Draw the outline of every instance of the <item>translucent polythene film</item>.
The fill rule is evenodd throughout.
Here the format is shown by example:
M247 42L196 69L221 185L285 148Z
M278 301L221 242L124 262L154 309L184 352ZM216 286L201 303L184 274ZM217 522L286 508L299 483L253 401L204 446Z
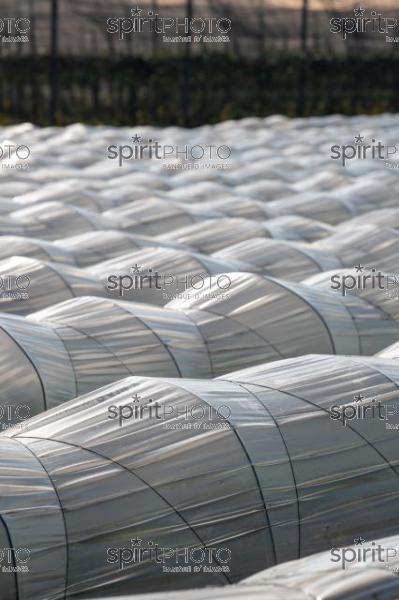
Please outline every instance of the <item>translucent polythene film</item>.
M399 495L397 431L386 427L386 419L377 420L369 410L365 418L351 419L343 407L358 405L353 395L360 394L364 406L377 400L385 417L397 402L399 377L396 362L382 359L313 355L256 367L214 380L146 378L128 378L60 406L30 420L21 432L9 431L1 439L0 477L5 492L0 501L2 536L8 536L14 548L26 543L25 531L34 527L36 533L29 536L29 570L5 578L9 598L35 599L40 588L43 599L92 591L104 596L112 583L112 594L232 583L282 561L292 560L339 545L350 545L363 530L371 540L389 535ZM209 558L214 569L194 571L194 566ZM192 571L164 571L178 561ZM331 406L348 420L332 418Z

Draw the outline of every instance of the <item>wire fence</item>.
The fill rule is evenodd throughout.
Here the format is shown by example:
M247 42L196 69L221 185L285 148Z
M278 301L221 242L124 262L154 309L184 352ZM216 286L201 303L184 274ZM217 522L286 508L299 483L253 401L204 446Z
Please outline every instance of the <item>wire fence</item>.
M398 78L399 44L387 43L384 36L368 31L343 36L332 33L331 20L335 14L342 27L342 13L335 13L327 0L319 0L326 8L311 11L308 0L299 0L299 10L270 7L268 0L248 0L242 3L231 0L185 0L179 4L165 5L155 0L137 5L125 0L22 0L14 7L0 0L0 76L0 123L28 120L44 125L50 123L65 124L78 120L91 123L129 123L192 126L251 115L264 116L278 112L293 116L319 115L339 112L344 114L373 113L398 110ZM197 34L203 25L212 35Z

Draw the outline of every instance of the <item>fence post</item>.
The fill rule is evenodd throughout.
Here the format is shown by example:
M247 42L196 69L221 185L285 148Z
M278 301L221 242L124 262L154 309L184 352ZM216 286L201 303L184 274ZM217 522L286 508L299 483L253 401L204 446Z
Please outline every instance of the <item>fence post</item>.
M191 61L191 43L187 41L185 49L185 54L183 68L182 100L182 109L184 125L185 127L189 127L191 119L190 117L191 97L191 70L192 66ZM186 0L186 17L189 24L193 16L193 4L194 0ZM190 36L191 30L188 33Z
M51 124L56 124L56 117L58 108L59 92L58 52L58 35L59 17L58 8L59 10L58 0L51 0L50 29L51 34L50 49L50 95L49 118Z

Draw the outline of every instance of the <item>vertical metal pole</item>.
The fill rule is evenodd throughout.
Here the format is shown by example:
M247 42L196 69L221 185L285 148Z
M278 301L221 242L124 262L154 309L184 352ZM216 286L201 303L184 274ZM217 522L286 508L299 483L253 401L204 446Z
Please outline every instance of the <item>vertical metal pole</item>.
M49 115L50 123L54 125L56 122L56 117L58 108L59 92L59 79L58 56L58 40L59 12L58 14L59 6L59 0L51 0L50 30L51 34L50 45L50 100Z
M152 55L154 56L156 52L157 49L158 35L155 30L155 27L152 33L152 41L151 39L152 47ZM157 0L152 0L152 4L151 9L155 16L156 15L158 11L158 4Z
M185 52L183 80L182 101L183 106L182 107L184 126L187 127L190 125L190 113L191 91L191 52L192 50L190 41L186 45ZM186 0L186 17L189 23L193 16L193 4L194 0Z
M302 4L301 27L301 48L300 67L298 71L298 88L297 111L298 116L305 116L306 102L306 95L309 77L309 59L308 36L308 23L309 13L308 0L303 0Z
M303 54L307 54L308 43L307 45L308 39L308 0L303 0L302 6L301 29L301 47Z

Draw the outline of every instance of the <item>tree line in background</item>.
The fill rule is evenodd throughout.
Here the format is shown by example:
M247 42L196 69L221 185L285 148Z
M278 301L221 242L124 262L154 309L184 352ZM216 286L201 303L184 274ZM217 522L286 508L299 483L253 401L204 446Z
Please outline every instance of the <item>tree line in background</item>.
M147 59L140 58L116 60L60 57L59 98L55 123L62 125L78 121L94 124L106 123L115 125L140 124L194 126L253 115L264 116L275 113L297 116L320 115L334 113L353 114L364 113L399 112L399 60L392 59L388 70L384 58L360 58L350 61L343 58L306 61L299 56L252 58L242 59L214 53L211 57L197 56L192 58L189 99L187 97L185 67L184 62L171 57ZM11 58L2 68L0 83L0 114L7 115L7 121L32 120L37 123L48 124L47 106L51 96L47 76L47 60L43 57L38 60L33 75L29 59Z
M329 0L325 11L309 11L308 0L302 0L301 11L268 9L268 0L249 0L239 3L229 0L186 0L174 13L189 19L200 14L232 19L231 42L224 44L163 44L158 35L132 35L122 41L108 34L105 25L107 16L127 15L134 4L125 0L84 0L20 0L18 15L28 16L31 23L29 44L0 44L0 122L28 120L44 125L49 123L64 124L78 120L91 123L177 125L189 126L252 115L265 116L276 112L294 116L327 114L337 112L348 114L398 111L398 56L395 43L377 47L369 35L351 36L341 48L334 46L336 39L328 30L328 20L334 13ZM158 0L152 0L144 6L156 13L160 12Z

